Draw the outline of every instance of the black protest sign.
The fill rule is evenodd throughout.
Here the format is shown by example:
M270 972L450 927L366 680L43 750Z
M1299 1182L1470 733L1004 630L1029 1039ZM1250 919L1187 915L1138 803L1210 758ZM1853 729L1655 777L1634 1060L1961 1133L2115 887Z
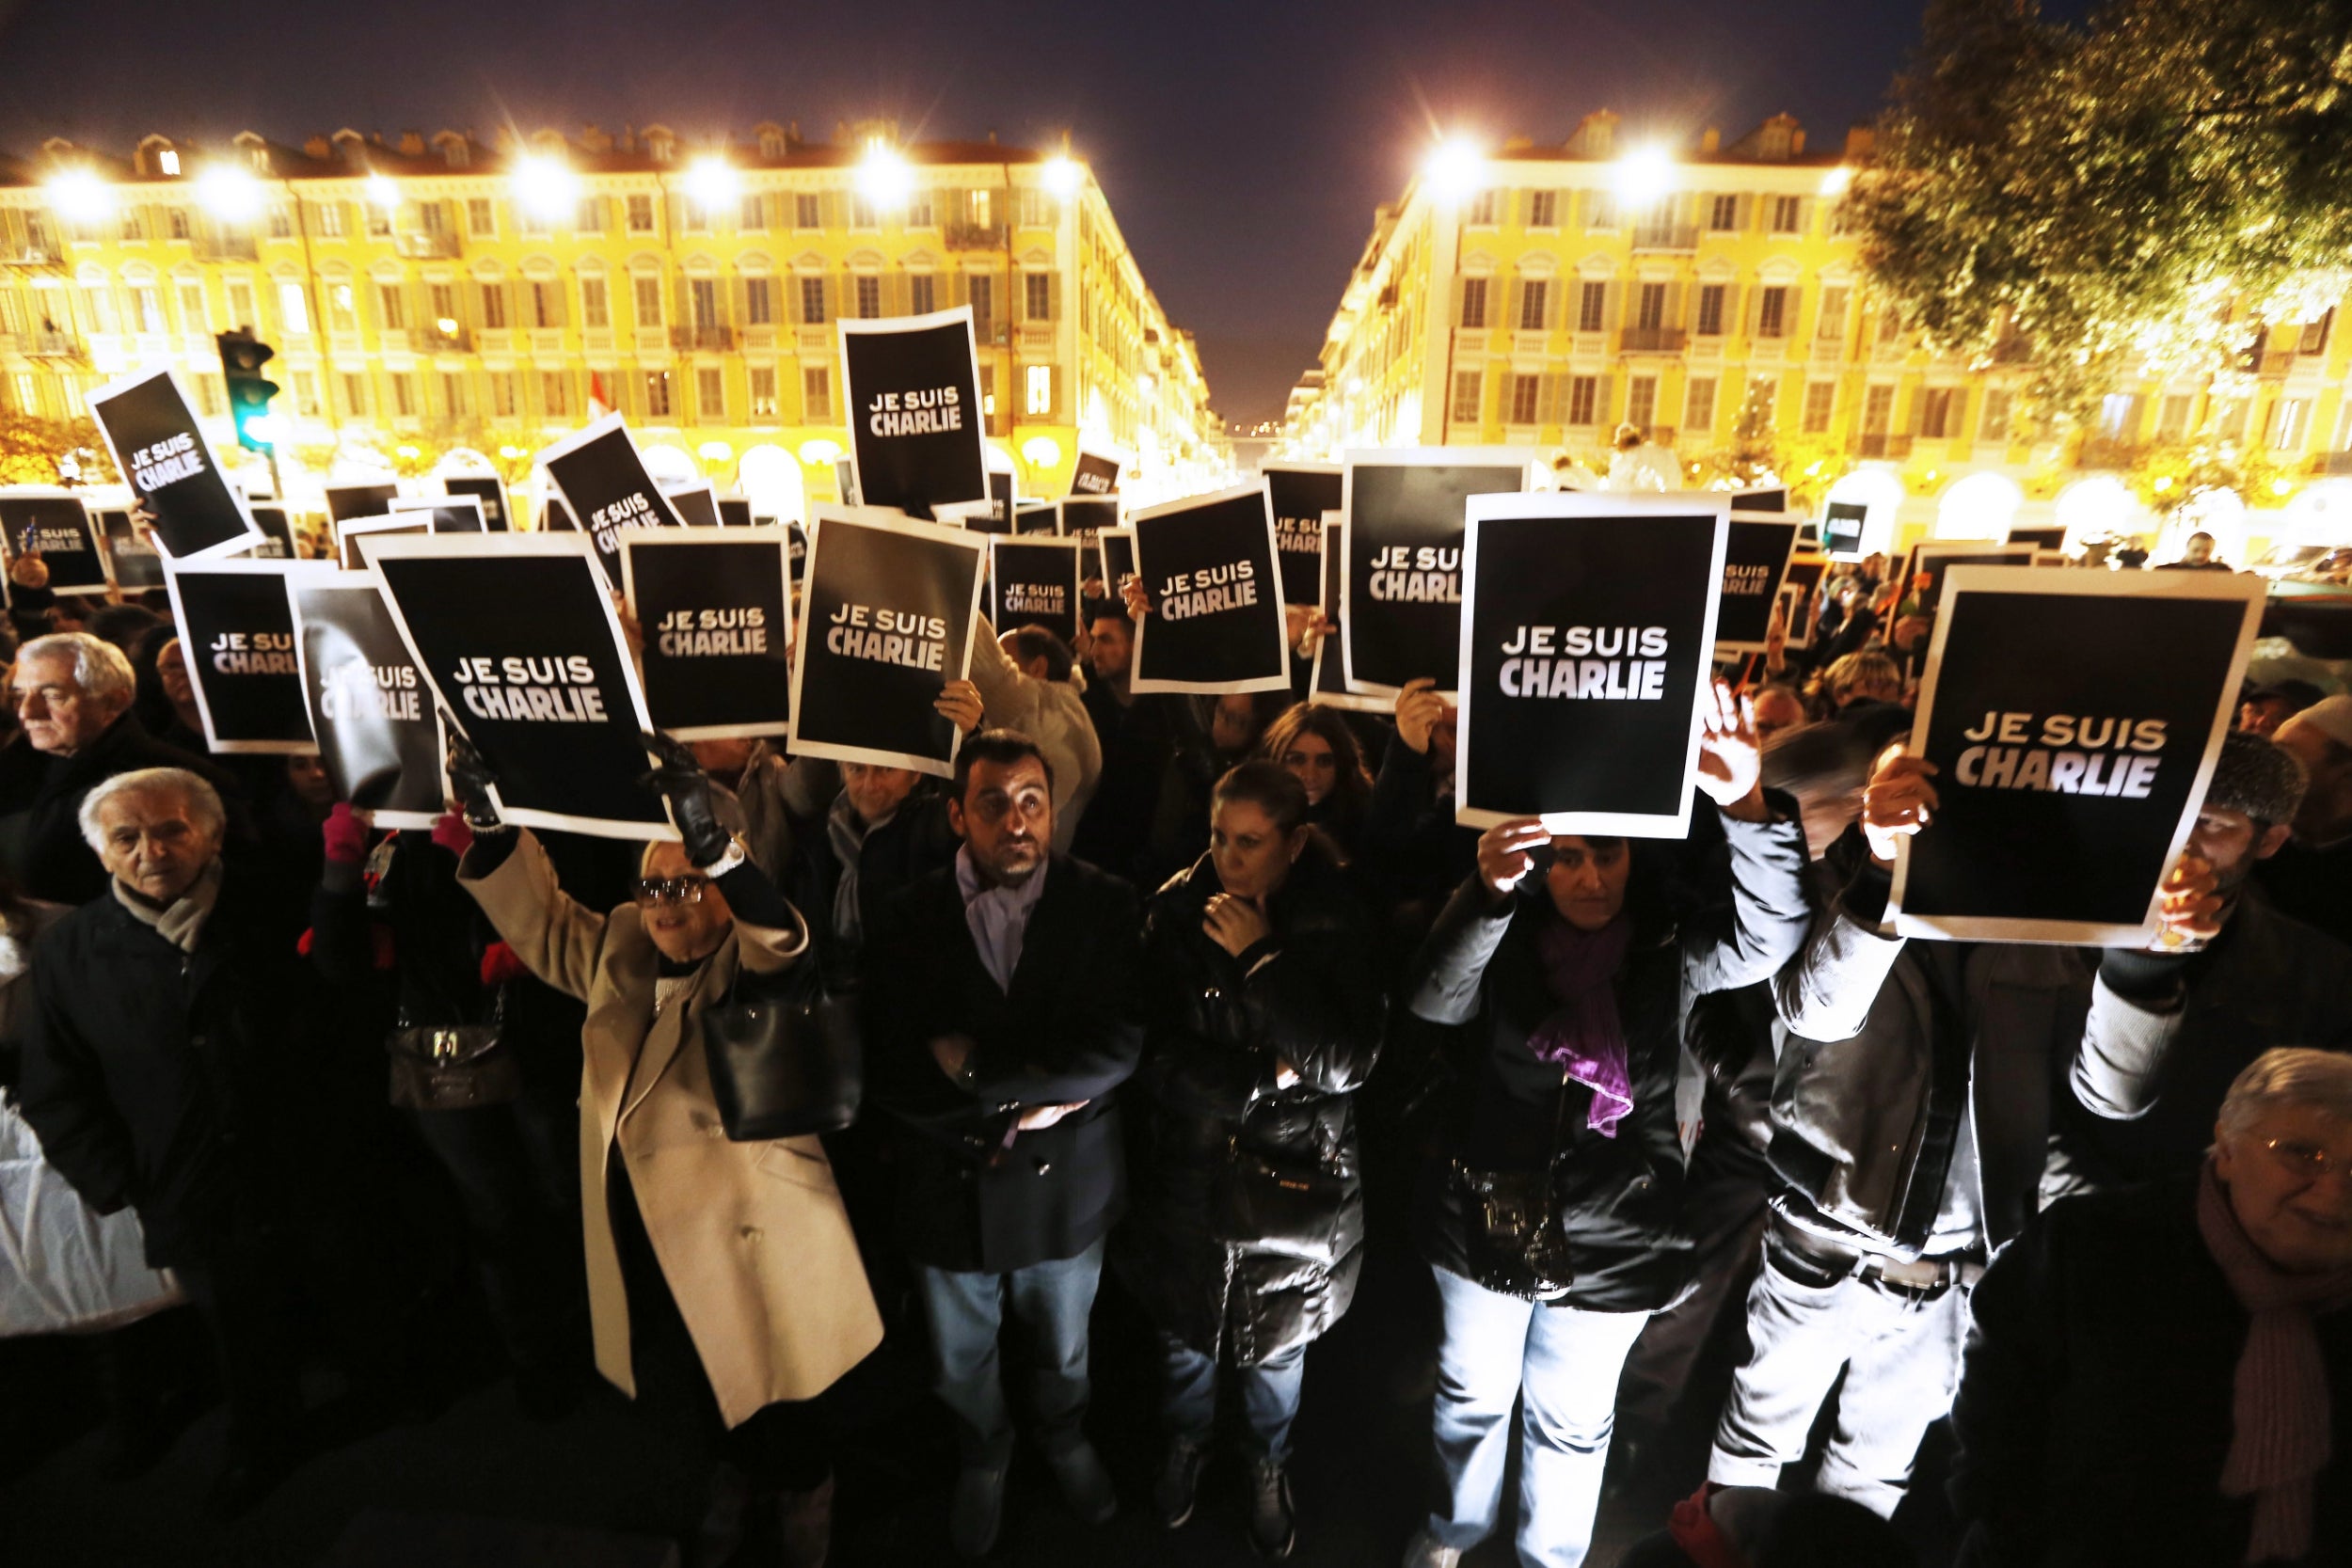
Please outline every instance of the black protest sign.
M992 470L986 475L991 500L986 510L968 512L963 515L965 526L980 532L1008 533L1013 531L1013 516L1018 501L1015 473Z
M1118 490L1121 468L1120 461L1116 456L1081 446L1074 462L1069 494L1073 496L1111 496Z
M682 531L629 530L622 536L626 598L640 628L641 661L647 706L657 727L683 740L782 735L789 731L789 695L787 539L783 530Z
M1347 686L1359 694L1393 697L1410 679L1436 676L1442 693L1450 698L1460 634L1465 501L1470 495L1521 491L1529 467L1525 454L1505 450L1436 449L1428 451L1349 451L1343 479L1345 518L1342 643Z
M137 592L165 586L163 558L138 531L128 510L105 508L96 515L101 537L117 587L126 592Z
M437 497L396 499L387 503L391 515L421 515L427 518L427 531L434 533L480 533L487 531L486 516L477 497Z
M683 523L691 527L721 527L723 521L713 487L706 483L663 488L663 494Z
M296 559L300 555L295 546L292 523L284 507L280 505L252 505L249 511L265 536L249 553L252 559Z
M104 594L108 586L104 562L93 535L90 519L80 499L71 494L20 494L0 496L0 531L4 531L8 559L37 554L48 570L48 588L59 594Z
M183 658L193 685L209 748L222 753L309 753L316 750L304 700L289 597L289 582L333 572L326 563L271 561L170 562L167 579Z
M1059 506L1057 502L1046 501L1024 504L1016 507L1011 533L1023 536L1052 536L1057 534L1059 527Z
M117 467L152 515L157 547L177 560L197 560L235 553L251 547L261 538L242 492L228 481L173 372L167 369L115 383L89 397L89 407L106 439Z
M1788 648L1803 650L1811 648L1817 625L1820 603L1820 586L1827 565L1826 560L1818 556L1802 556L1791 559L1779 597L1787 606Z
M950 775L961 732L933 706L946 682L966 679L979 597L984 536L874 514L863 516L829 510L820 514L802 597L792 679L793 753L901 768L943 777Z
M2005 543L2014 546L2025 545L2042 550L2063 550L2067 530L2063 525L2050 525L2018 526L2012 525L2008 529Z
M1898 935L2110 945L2144 943L2154 932L2159 881L2185 847L2230 725L2263 606L2261 579L2222 574L2117 574L1958 567L1948 570L1909 749L1936 764L1937 812L1899 852L1889 911Z
M379 539L371 547L372 563L410 654L444 708L498 778L494 796L504 819L522 825L634 839L675 837L659 796L640 783L649 765L639 736L650 724L622 631L588 539L575 533L507 536L433 535Z
M1541 816L1552 832L1680 838L1686 832L1702 697L1711 698L1708 684L1728 530L1728 497L1689 493L1661 497L1562 494L1474 497L1468 502L1468 587L1459 656L1462 699L1456 736L1457 821L1481 828L1520 816Z
M417 669L372 573L332 573L296 577L289 581L303 692L322 763L339 796L358 811L373 813L375 827L429 830L442 813L447 796L444 735L432 689Z
M1849 559L1860 557L1867 509L1863 504L1851 502L1829 502L1825 507L1821 530L1823 551L1834 558Z
M795 585L804 580L807 558L810 546L809 534L804 525L797 520L789 520L785 525L787 540L787 558L790 578Z
M1145 509L1132 519L1136 569L1150 594L1152 609L1136 627L1131 685L1134 691L1214 693L1287 690L1290 685L1287 640L1271 518L1262 483Z
M486 532L505 532L511 531L511 519L504 487L499 477L485 476L449 476L442 480L443 491L450 496L472 496L480 500Z
M1260 465L1275 526L1284 604L1302 605L1316 604L1320 585L1323 514L1339 510L1343 503L1343 472L1339 465L1266 461Z
M359 542L366 538L426 534L434 531L430 514L412 513L346 518L336 523L340 564L346 571L364 571L369 563Z
M1932 613L1939 605L1946 574L1952 568L1962 566L2003 566L2021 568L2032 566L2036 547L2030 545L1993 545L1954 542L1922 542L1911 555L1911 579L1905 583L1898 603L1910 601L1915 594L1919 613Z
M541 531L561 532L579 532L577 521L559 495L551 494L546 498L538 526Z
M1309 684L1310 703L1362 712L1389 712L1392 705L1389 700L1349 692L1345 682L1339 631L1317 637ZM1322 521L1320 566L1321 615L1337 626L1343 621L1343 538L1345 527L1342 514L1336 510L1327 513Z
M1106 529L1098 531L1095 537L1096 547L1095 571L1104 587L1104 597L1114 605L1120 601L1122 584L1136 572L1134 530L1130 528Z
M1074 540L989 536L990 618L999 632L1030 624L1053 632L1066 642L1075 639L1080 589L1081 550Z
M1734 512L1785 514L1788 510L1788 490L1784 487L1737 493L1732 501Z
M1763 651L1773 608L1794 550L1799 525L1796 520L1745 515L1735 510L1730 522L1718 621L1716 654L1723 657Z
M354 518L381 516L392 510L392 502L400 497L396 482L330 484L325 487L325 496L330 526Z
M1102 530L1120 527L1120 502L1113 497L1071 497L1057 503L1057 531L1059 535L1089 544Z
M746 528L755 526L750 498L741 496L720 496L715 499L721 527Z
M940 504L991 501L983 452L981 406L970 307L928 315L838 322L857 499L863 506L894 508L925 518Z
M651 477L620 416L612 414L544 451L539 458L577 527L590 537L595 552L593 558L609 581L618 582L619 531L628 527L682 526L682 520Z

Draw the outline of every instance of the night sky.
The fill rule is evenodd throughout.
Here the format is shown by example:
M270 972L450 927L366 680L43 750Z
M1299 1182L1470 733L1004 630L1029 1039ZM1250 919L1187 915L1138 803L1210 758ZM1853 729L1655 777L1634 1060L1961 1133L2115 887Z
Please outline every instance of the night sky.
M904 135L1044 142L1068 130L1074 151L1090 161L1149 281L1174 320L1199 336L1216 408L1230 420L1277 417L1298 372L1309 367L1378 202L1397 195L1438 126L1559 143L1585 112L1607 105L1627 117L1626 131L1681 136L1716 124L1729 140L1783 108L1832 142L1873 110L1917 34L1917 0L1642 0L1637 4L1217 0L1161 8L1075 0L1028 5L888 0L822 6L690 0L405 0L390 6L289 5L253 0L0 0L0 149L24 156L53 134L126 152L141 134L218 140L248 127L283 141L329 131L521 127L667 123L691 140L774 118L824 140L844 117L896 117Z

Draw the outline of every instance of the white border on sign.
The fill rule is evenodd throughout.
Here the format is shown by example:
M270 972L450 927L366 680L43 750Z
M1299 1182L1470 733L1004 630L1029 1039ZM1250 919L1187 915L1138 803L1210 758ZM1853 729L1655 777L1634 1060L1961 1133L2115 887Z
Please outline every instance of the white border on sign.
M392 502L402 499L398 480L390 481L350 482L326 484L322 488L326 513L330 525L342 520L354 520L359 517L385 515L375 510L353 513L351 519L338 519L335 515L334 498L339 494L365 493L366 504L371 509L380 507L388 511L392 508ZM389 488L392 494L388 496L377 494Z
M1680 492L1670 495L1554 491L1519 494L1495 493L1467 497L1461 636L1457 681L1466 680L1472 666L1478 524L1484 520L1608 518L1712 515L1715 524L1708 594L1700 634L1678 812L1672 814L1604 812L1549 812L1537 814L1549 833L1678 839L1689 832L1695 769L1701 736L1703 705L1712 701L1712 662L1708 651L1714 646L1729 523L1729 492ZM1455 767L1457 803L1468 787L1471 704L1457 700ZM1484 829L1523 816L1456 803L1455 823Z
M195 416L194 405L175 370L167 366L163 369L135 372L85 395L85 405L90 408L115 466L131 496L122 510L135 511L151 499L137 491L131 479L132 468L122 458L103 420L95 416L96 405L158 379L168 380L183 407L189 412L191 426L213 471L222 481L248 531L243 539L232 537L180 559L195 562L247 552L268 537L252 517L248 499L241 486L230 480L216 449ZM160 534L151 531L149 537L159 558L173 560ZM111 552L107 568L112 575Z
M551 463L616 430L621 432L646 480L646 492L668 518L669 526L687 527L644 465L643 456L620 412L609 414L538 452L532 462L546 472L548 483L573 521L573 528L549 530L544 522L535 533L576 531L590 544L588 560L609 594L613 586L580 508L565 491Z
M2014 562L2018 567L2031 567L2037 546L2026 545L2013 546L1955 540L1923 540L1915 544L1906 562L1906 578L1890 611L1890 621L1914 592L1916 575L1931 570L1931 559L1955 556L1997 557ZM1991 566L1991 562L1980 561L1971 563L1979 567ZM1936 603L1940 607L1943 589L1938 586Z
M310 713L314 738L319 726L311 697L312 690L307 658L307 638L300 599L289 584L289 599L294 633L297 668L302 679L306 712ZM429 831L437 824L442 812L424 813L376 807L367 814L373 826L395 830ZM324 580L310 586L335 593L368 593L380 603L387 601L373 572L336 572L332 580ZM437 754L444 759L441 774L443 795L450 793L446 775L447 728L445 709L436 701ZM428 680L423 690L434 692Z
M1777 597L1788 599L1789 605L1788 624L1789 632L1787 647L1793 650L1809 651L1813 644L1818 624L1818 608L1804 619L1804 634L1801 641L1794 632L1797 623L1796 612L1800 600L1817 597L1822 582L1826 579L1830 563L1828 557L1805 550L1801 547L1792 554ZM1788 578L1801 566L1818 564L1822 568L1809 586L1790 582Z
M387 503L390 515L420 512L435 514L427 529L431 533L488 532L487 515L480 497L469 495L444 495L440 496L395 498ZM463 508L469 504L479 526L472 530L446 530L441 527L437 514L441 508Z
M1111 581L1108 575L1109 562L1104 541L1112 539L1122 539L1128 544L1130 562L1134 561L1134 529L1130 526L1098 530L1095 539L1096 563L1104 575L1102 579L1104 585L1104 597L1120 604L1123 614L1124 610L1121 584Z
M441 476L445 498L454 498L461 495L473 495L473 499L484 501L485 520L487 516L486 498L474 493L450 490L450 485L454 482L495 484L501 510L500 521L487 531L521 531L516 525L513 511L513 500L502 475L454 474Z
M115 587L110 553L102 546L95 514L80 492L61 486L31 485L0 485L0 502L14 500L72 500L80 510L87 549L98 559L101 566L101 580L94 584L59 585L52 580L49 591L59 596L105 595ZM12 563L21 552L12 537L0 538L0 559ZM13 584L0 585L0 599L12 603ZM264 543L272 538L264 531Z
M429 515L420 521L413 514L347 518L333 524L337 536L337 563L344 570L366 571L366 546L360 542L370 537L421 533L429 535L433 531ZM360 558L356 563L352 559L355 554Z
M1073 484L1082 461L1090 456L1110 464L1112 467L1112 485L1110 490L1080 492L1073 489L1067 491L1063 499L1111 499L1120 495L1120 483L1133 456L1120 448L1083 438L1077 445L1073 459Z
M1790 563L1798 554L1797 543L1803 520L1790 514L1756 512L1734 509L1730 514L1730 520L1735 525L1741 522L1786 527L1789 530L1789 546L1776 570L1770 597L1775 604L1788 577ZM1751 641L1723 641L1715 644L1715 657L1719 659L1767 651L1768 643L1763 639Z
M982 539L994 537L909 518L887 508L817 507L809 530L809 545L796 614L790 708L795 727L805 711L802 699L802 681L806 663L800 651L807 646L807 621L818 550L822 537L821 524L827 520L898 533L935 543L950 544L972 553L976 569L982 564ZM950 724L950 749L946 760L805 738L793 730L787 747L794 754L899 768L937 777L951 777L963 736L960 728ZM982 572L974 569L966 634L954 655L956 673L944 680L969 680L973 634L982 620Z
M333 563L285 559L191 558L182 561L163 555L166 586L173 612L175 630L182 641L183 661L187 664L208 750L214 754L309 755L317 752L315 735L309 742L244 740L225 741L218 739L202 679L196 670L200 651L187 647L187 621L179 586L181 574L278 577L293 617L293 596L284 584L291 575L313 576L336 572ZM299 639L296 635L297 666L299 671Z
M988 493L985 426L978 386L977 351L972 307L966 304L919 315L874 318L836 317L836 354L840 368L843 405L850 422L848 448L843 459L849 462L859 505L864 503L865 483L858 463L856 383L850 372L847 341L851 335L871 336L903 335L939 328L959 322L965 327L968 382L961 389L970 396L971 436L981 473L982 494L977 498L952 498L946 504L958 505L977 499L984 512L993 507L994 498ZM941 503L935 500L930 503L936 514Z
M1275 472L1343 476L1344 467L1343 464L1279 459L1264 459L1260 462L1259 470L1262 476ZM1476 449L1443 449L1448 451Z
M1057 535L1005 535L990 534L982 536L988 541L986 606L990 626L1000 635L1006 628L997 625L1001 595L996 570L997 546L1000 542L1021 546L1051 546L1067 550L1071 559L1073 575L1071 578L1073 619L1075 623L1083 611L1083 542Z
M1083 507L1098 507L1108 504L1116 520L1112 527L1131 526L1136 517L1123 512L1122 499L1117 491L1105 494L1074 494L1063 497L1052 502L1056 517L1056 536L1072 538L1067 512L1073 501ZM1195 496L1186 499L1196 501L1201 498Z
M596 546L585 531L533 531L526 533L462 535L401 535L379 539L368 546L372 572L413 662L433 689L445 721L465 735L465 725L419 651L398 601L373 564L378 559L453 559L531 556L575 557L584 559L620 660L623 683L641 734L653 730L635 666L604 578L595 561ZM508 809L493 784L490 793L501 821L518 826L574 832L593 836L639 841L676 841L680 835L674 825L580 816L528 808Z
M1529 449L1502 447L1447 447L1402 449L1348 449L1342 453L1343 488L1341 513L1349 525L1343 531L1339 623L1343 681L1350 694L1386 699L1382 705L1370 711L1387 711L1402 689L1357 679L1353 668L1350 628L1353 557L1360 531L1353 525L1356 472L1359 467L1517 467L1520 474L1519 490L1497 494L1528 494L1539 456ZM1457 690L1439 690L1440 698L1459 703Z
M1952 595L1971 592L2066 596L2244 600L2244 612L2235 651L2220 689L2205 749L2165 857L2165 870L2178 863L2202 804L2233 719L2264 608L2267 583L2251 574L2090 572L1979 565L1950 568L1940 595L1939 610L1948 606ZM2143 944L2156 932L2162 871L2139 925L1976 917L1923 917L1902 913L1912 841L1899 840L1883 928L1901 937L2104 946ZM1928 731L1953 614L1938 613L1906 752L1915 754Z
M775 545L787 637L796 636L798 616L794 610L789 558L789 534L784 528L739 529L722 534L721 530L693 528L679 531L659 528L627 528L619 535L624 583L623 593L629 618L639 626L641 644L644 634L634 586L633 550L719 543L729 545ZM662 732L683 741L789 735L789 721L778 722L676 727ZM787 664L798 664L795 649L787 647ZM641 682L643 677L642 651L637 654Z
M1336 628L1327 636L1318 636L1311 667L1307 701L1310 705L1328 706L1343 711L1391 714L1394 701L1341 690L1324 690L1322 678L1327 653L1339 646L1342 635L1336 606L1328 610L1318 602L1315 608L1319 617L1328 616ZM1322 532L1318 551L1318 601L1330 578L1331 530L1336 526L1344 533L1344 514L1336 510L1326 510L1322 515Z
M674 499L679 496L698 493L707 498L714 520L710 527L724 527L723 519L719 511L718 495L713 484L708 480L699 480L691 483L668 486L657 485L665 500L673 503L672 511L676 511ZM678 515L680 522L691 527L702 526L687 523L681 511Z
M1857 562L1867 560L1868 553L1860 546L1867 526L1867 507L1864 502L1830 501L1824 499L1821 516L1819 520L1820 551L1827 561L1834 562ZM1856 525L1856 546L1851 551L1832 549L1829 540L1830 526L1833 521L1853 521ZM1851 518L1831 518L1829 512L1832 506L1861 509L1862 515Z
M1207 682L1141 679L1140 673L1148 628L1155 614L1145 614L1136 626L1130 676L1132 693L1241 694L1291 689L1286 620L1279 612L1274 620L1276 666L1280 673L1239 682ZM1260 501L1269 563L1279 591L1279 562L1268 488L1263 478L1257 482L1143 508L1131 515L1126 532L1138 537L1144 523L1254 496ZM1136 561L1138 576L1150 580L1142 566L1140 538L1136 536ZM1276 609L1282 610L1278 593Z

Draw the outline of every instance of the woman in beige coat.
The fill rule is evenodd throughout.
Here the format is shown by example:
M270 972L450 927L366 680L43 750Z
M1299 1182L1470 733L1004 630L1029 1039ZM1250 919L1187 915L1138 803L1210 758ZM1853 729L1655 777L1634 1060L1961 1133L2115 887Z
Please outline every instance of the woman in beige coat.
M774 1496L787 1563L822 1563L830 1524L831 1477L820 1428L807 1403L879 1345L882 1329L828 1159L817 1136L739 1144L724 1137L700 1039L703 1015L724 1001L739 971L771 974L798 961L810 947L804 921L716 822L708 783L681 746L660 742L667 766L656 772L684 842L649 845L632 903L602 915L568 898L536 839L498 824L482 760L459 741L451 767L475 836L459 879L534 975L587 1004L580 1122L584 1237L597 1370L630 1397L691 1401L725 1431L700 1561L723 1560L739 1542L751 1495Z

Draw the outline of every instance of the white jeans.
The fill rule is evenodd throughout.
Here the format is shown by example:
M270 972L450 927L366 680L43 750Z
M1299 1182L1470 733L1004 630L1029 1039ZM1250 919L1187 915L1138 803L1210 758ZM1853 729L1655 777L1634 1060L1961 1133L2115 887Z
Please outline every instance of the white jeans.
M1622 1365L1650 1314L1594 1312L1535 1303L1488 1290L1443 1269L1435 1269L1443 1323L1432 1423L1446 1495L1428 1519L1428 1530L1441 1544L1466 1550L1492 1533L1500 1508L1512 1405L1520 1403L1521 1467L1517 1548L1524 1568L1579 1568L1589 1548L1613 1424L1614 1399Z
M1727 1486L1774 1487L1784 1465L1802 1459L1813 1420L1842 1370L1836 1423L1818 1472L1815 1490L1856 1501L1885 1518L1905 1497L1916 1450L1928 1428L1948 1412L1958 1382L1967 1321L1966 1291L1952 1285L1929 1300L1851 1276L1820 1288L1785 1273L1768 1243L1765 1263L1748 1295L1749 1357L1735 1378L1718 1424L1707 1479Z

